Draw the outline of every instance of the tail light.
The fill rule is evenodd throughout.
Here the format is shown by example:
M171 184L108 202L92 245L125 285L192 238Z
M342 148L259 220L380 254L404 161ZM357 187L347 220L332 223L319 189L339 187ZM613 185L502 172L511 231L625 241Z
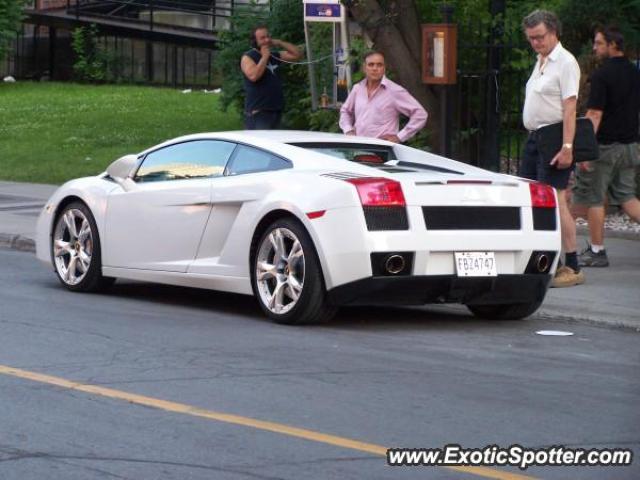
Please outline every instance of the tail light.
M400 183L396 181L384 178L362 178L348 179L347 181L355 186L361 201L362 206L384 206L388 207L392 206L405 207L406 203Z
M537 182L533 182L529 184L532 207L553 208L557 207L555 193L553 187Z
M405 199L400 182L384 178L366 177L345 180L355 186L361 202L368 231L378 231L409 230L409 225Z
M553 231L557 230L557 213L556 208L557 204L554 189L550 186L537 182L531 182L529 186L531 198L533 221L534 230L542 230Z

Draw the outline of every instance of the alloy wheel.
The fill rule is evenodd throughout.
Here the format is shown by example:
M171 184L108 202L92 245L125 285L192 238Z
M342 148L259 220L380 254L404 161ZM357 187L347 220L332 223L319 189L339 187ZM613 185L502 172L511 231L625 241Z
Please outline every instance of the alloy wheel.
M264 237L257 254L255 265L257 286L261 301L270 312L280 315L285 314L293 309L298 302L304 288L305 270L305 258L303 249L300 241L292 231L286 228L280 227L274 229Z
M53 236L53 255L56 271L63 282L68 285L77 285L83 280L90 268L92 260L94 243L93 234L90 223L85 215L80 209L67 209L58 219Z

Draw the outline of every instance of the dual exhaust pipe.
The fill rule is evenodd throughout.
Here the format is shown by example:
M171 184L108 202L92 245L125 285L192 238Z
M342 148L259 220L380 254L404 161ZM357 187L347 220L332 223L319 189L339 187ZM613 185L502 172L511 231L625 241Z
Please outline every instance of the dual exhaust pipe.
M371 265L373 276L402 276L411 275L413 268L413 264L414 252L375 252L371 254Z
M557 252L551 251L534 251L531 255L525 271L525 273L530 274L549 274L550 271L555 259L556 259Z
M406 263L404 257L398 254L392 254L387 256L386 260L384 262L384 269L387 274L392 275L396 275L403 271L406 267Z
M413 268L413 262L414 252L377 252L371 254L372 270L373 274L379 276L391 276L410 275ZM550 271L557 254L557 252L551 251L534 251L529 260L525 273L534 274L548 274Z
M402 254L388 254L384 260L383 269L387 275L396 275L404 271L406 267L406 260ZM532 259L533 265L536 273L546 273L550 270L553 259L547 252L537 252L533 254Z
M542 252L543 253L538 253L534 255L534 264L536 269L538 273L546 273L550 269L551 265L551 261L549 257L546 253Z

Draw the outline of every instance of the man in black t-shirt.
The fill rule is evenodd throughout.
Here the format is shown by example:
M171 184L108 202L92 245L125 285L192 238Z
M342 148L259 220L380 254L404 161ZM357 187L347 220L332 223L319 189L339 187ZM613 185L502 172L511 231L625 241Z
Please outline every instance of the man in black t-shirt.
M640 105L640 71L623 55L624 39L622 33L612 26L596 31L593 48L595 55L604 62L592 75L586 116L592 120L596 131L601 155L597 161L580 163L576 175L576 183L573 190L574 204L588 207L587 216L591 243L579 257L580 265L588 267L607 267L609 263L604 246L605 201L607 196L618 203L633 220L640 223L640 200L636 197L635 170L638 161L638 128Z
M250 38L252 48L241 57L241 68L244 77L245 99L245 107L244 116L246 129L275 129L279 127L281 117L284 106L284 95L281 81L278 70L283 60L290 62L299 60L301 56L299 49L291 43L276 39L272 39L266 26L260 25L253 29ZM272 47L285 49L279 52L271 52Z

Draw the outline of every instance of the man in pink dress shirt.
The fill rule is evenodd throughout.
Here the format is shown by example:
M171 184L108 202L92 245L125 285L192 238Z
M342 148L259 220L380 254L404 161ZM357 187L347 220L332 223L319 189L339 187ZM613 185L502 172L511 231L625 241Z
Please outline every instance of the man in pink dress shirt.
M341 108L339 125L345 134L379 138L398 143L404 142L416 134L426 124L427 113L414 97L409 94L405 88L386 78L385 73L385 58L380 52L369 52L364 59L364 70L366 78L354 85L346 101ZM410 119L404 128L399 131L399 117L400 113Z

